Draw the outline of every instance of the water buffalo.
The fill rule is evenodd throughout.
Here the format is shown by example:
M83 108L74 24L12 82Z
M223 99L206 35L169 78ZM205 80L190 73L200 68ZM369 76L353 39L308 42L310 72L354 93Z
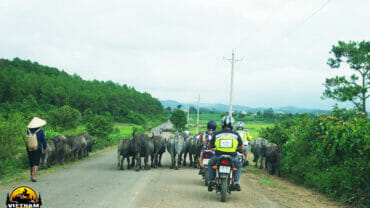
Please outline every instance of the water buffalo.
M197 136L191 136L187 138L186 143L186 152L184 158L184 162L186 159L186 154L190 155L189 156L190 164L191 167L192 165L195 169L197 166L197 161L199 157L200 149L201 149L198 141L199 140Z
M71 136L67 135L67 139L69 146L70 144L71 150L71 160L74 161L78 159L81 159L85 154L86 156L85 150L86 152L86 147L87 143L84 137L80 136Z
M166 151L166 139L161 136L154 136L153 140L154 142L154 167L161 167L161 161L163 153Z
M89 156L89 152L92 152L93 150L94 141L92 137L87 133L82 133L77 136L81 136L85 138L86 142L86 149L84 157L85 156Z
M170 137L167 143L167 151L170 153L171 157L171 164L170 168L173 168L177 170L178 168L181 164L181 158L184 153L186 149L186 145L185 141L183 137L179 135L175 135Z
M53 143L55 148L55 159L62 165L64 161L68 161L67 162L70 160L71 152L71 148L65 136L61 135L62 136L56 136L50 139L51 142L49 143Z
M195 167L200 165L198 160L200 156L200 153L202 149L202 144L199 142L200 138L200 134L198 134L194 136L193 145L194 145L193 148L195 148L191 151L193 151L194 159L195 162L194 167Z
M131 151L133 152L135 160L136 160L136 171L139 171L141 168L141 157L144 157L145 169L150 169L150 168L149 164L148 166L149 156L151 156L151 161L153 164L154 156L154 148L153 135L145 134L141 134L139 135L135 135L131 143Z
M192 156L191 155L190 150L192 142L192 136L191 136L188 134L184 132L183 131L182 137L183 135L186 146L184 154L182 163L184 167L185 165L186 167L186 160L188 154L189 156L190 166L194 165L193 164Z
M279 178L281 176L280 171L280 166L281 152L277 144L273 143L269 143L266 145L265 156L266 158L265 165L268 171L272 176L277 168Z
M263 157L265 156L265 152L266 146L268 142L266 139L262 138L258 138L252 141L251 150L254 155L254 160L256 168L257 166L258 160L260 160L260 167L258 168L262 169L263 167Z
M134 166L134 158L132 158L131 166L130 163L130 156L134 156L134 155L131 150L131 139L122 139L118 145L117 156L118 163L117 166L121 169L119 170L124 170L123 165L124 159L127 158L127 169L128 169Z
M40 167L43 169L45 169L50 168L52 163L55 159L56 153L55 146L53 142L49 142L47 145L47 148L45 154L44 152L41 159L41 163Z

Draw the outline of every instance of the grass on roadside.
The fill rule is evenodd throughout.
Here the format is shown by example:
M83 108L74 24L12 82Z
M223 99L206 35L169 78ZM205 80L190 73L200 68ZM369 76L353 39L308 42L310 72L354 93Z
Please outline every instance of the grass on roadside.
M287 188L278 183L272 180L268 177L264 176L262 176L258 179L258 183L265 186L273 187L281 189L285 189Z
M261 185L270 187L274 187L280 189L285 189L287 188L283 186L279 183L273 180L271 176L264 174L265 170L262 170L251 166L251 163L249 166L245 167L245 169L246 171L255 175L258 177L257 182Z

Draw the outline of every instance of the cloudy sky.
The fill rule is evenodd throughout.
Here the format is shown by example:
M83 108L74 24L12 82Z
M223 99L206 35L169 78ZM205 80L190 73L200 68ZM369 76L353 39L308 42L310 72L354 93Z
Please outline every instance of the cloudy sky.
M337 74L351 74L350 70L333 70L326 64L331 46L339 40L370 40L370 1L366 0L222 0L93 0L0 0L0 57L11 59L15 57L36 61L44 65L54 66L71 74L75 73L86 79L111 80L134 87L138 90L145 91L162 100L171 99L183 102L195 102L199 93L203 102L227 104L229 99L230 63L222 59L230 57L233 48L237 56L243 60L235 65L234 103L254 107L272 107L292 105L300 107L328 109L332 107L333 101L320 99L324 88L322 84L326 77L331 77Z

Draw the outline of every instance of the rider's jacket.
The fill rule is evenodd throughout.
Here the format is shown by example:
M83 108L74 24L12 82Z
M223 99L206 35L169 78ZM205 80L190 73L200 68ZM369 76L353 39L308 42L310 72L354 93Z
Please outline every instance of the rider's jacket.
M236 131L240 136L241 137L243 142L248 141L246 140L250 141L251 140L250 137L249 131L248 133L246 130L243 130L239 129L241 130L236 130Z
M235 156L237 155L237 148L244 144L243 143L241 138L239 134L236 132L229 130L223 130L214 134L210 143L212 148L213 147L216 149L215 154L218 156L224 154Z
M216 132L212 130L208 130L206 131L201 133L199 139L199 143L201 144L202 148L202 149L206 149L208 148L208 144L209 142L212 138L212 137L215 133Z

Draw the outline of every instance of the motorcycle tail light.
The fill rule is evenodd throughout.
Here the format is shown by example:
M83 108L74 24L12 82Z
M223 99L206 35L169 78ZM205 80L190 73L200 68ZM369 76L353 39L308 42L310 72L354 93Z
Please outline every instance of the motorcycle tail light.
M229 165L229 160L221 160L221 164L224 165Z
M204 154L204 158L210 158L211 156L211 154L207 153L208 154Z

